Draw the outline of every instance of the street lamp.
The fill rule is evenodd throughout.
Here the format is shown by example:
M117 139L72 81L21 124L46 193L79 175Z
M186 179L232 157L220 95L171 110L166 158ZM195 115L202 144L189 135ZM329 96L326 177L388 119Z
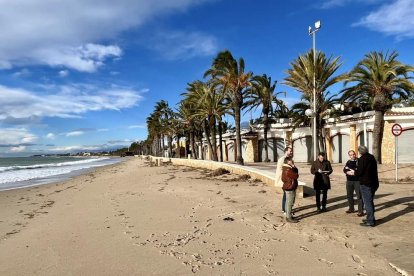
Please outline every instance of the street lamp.
M318 151L318 141L316 125L317 119L316 112L316 58L316 33L321 27L321 21L319 20L314 23L315 29L314 28L313 30L311 26L308 27L308 35L312 35L313 41L313 67L314 65L313 72L313 114L309 112L305 112L307 116L311 117L313 115L313 133L314 155L314 159L318 158L317 157Z

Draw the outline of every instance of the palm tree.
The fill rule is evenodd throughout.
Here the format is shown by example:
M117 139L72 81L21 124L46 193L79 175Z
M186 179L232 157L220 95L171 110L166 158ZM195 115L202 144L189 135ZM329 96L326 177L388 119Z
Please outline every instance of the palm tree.
M213 61L211 68L205 72L204 76L211 76L213 82L216 87L221 87L220 89L224 92L231 111L230 113L234 118L236 130L236 138L237 164L243 165L244 163L242 156L241 133L240 134L241 128L240 124L241 118L241 112L243 105L243 101L246 90L251 84L250 80L253 72L245 72L245 67L244 58L239 58L238 62L227 49L224 51L219 53Z
M271 78L265 74L260 76L254 76L251 81L252 85L250 89L247 90L245 106L247 107L247 111L254 109L256 110L259 106L262 106L263 121L264 129L264 138L265 158L264 162L269 162L268 153L268 143L267 134L269 127L269 116L273 110L273 104L276 97L274 94L274 89L275 91L277 80L272 83Z
M169 106L167 101L161 100L155 104L153 112L146 118L148 133L148 142L152 143L153 153L156 155L160 155L164 149L164 135L167 135L168 151L170 157L172 154L172 138L176 132L176 128L174 126L175 114Z
M324 105L325 93L331 86L340 81L343 80L343 75L334 76L335 73L341 65L339 61L339 57L335 58L329 57L328 59L323 52L317 52L316 57L316 62L314 62L314 52L311 50L304 54L300 55L297 59L290 63L292 68L288 69L286 72L288 76L284 79L284 84L290 86L303 94L302 97L303 102L299 103L296 107L306 105L310 108L314 90L314 84L313 79L315 73L316 109L316 128L318 132L318 136L321 137L321 116L323 116L322 106ZM322 139L318 139L320 142L319 149L324 147Z
M148 135L147 142L148 140L148 145L152 145L151 148L151 154L156 155L156 156L160 153L161 145L161 135L159 131L161 127L159 118L157 113L152 112L146 119L147 127L148 131Z
M331 96L329 91L325 91L321 96L319 100L318 119L317 124L320 126L324 125L326 118L337 117L341 115L339 110L335 107L340 101L337 94ZM307 95L303 94L301 98L301 101L293 105L291 109L290 117L292 121L293 129L302 126L308 126L312 123L309 117L304 114L307 109L311 109L311 99ZM319 139L319 147L324 151L326 151L326 144L324 139ZM321 132L325 129L320 129L320 133L319 136L324 136Z
M414 72L414 68L404 64L397 60L398 54L396 51L389 53L378 52L374 51L367 54L348 74L344 85L351 83L353 85L342 90L343 94L343 100L361 102L366 102L370 103L371 107L375 112L375 116L373 132L373 154L379 163L381 163L381 148L384 126L384 114L391 106L395 98L406 99L414 92L414 86L410 79L409 73Z
M164 100L160 100L162 101L157 102L154 108L155 109L154 113L157 114L158 118L160 121L160 128L158 131L161 133L162 137L162 142L164 142L164 135L166 135L167 139L168 153L171 158L172 154L172 139L174 132L172 121L174 117L174 113L167 102ZM164 150L164 145L163 148Z
M218 92L212 85L212 84L208 82L194 81L196 82L190 83L187 89L188 93L184 95L186 95L191 103L193 104L194 108L192 117L197 118L203 121L204 130L209 147L212 153L212 157L214 161L218 161L217 147L216 134L216 122L221 121L221 117L225 111L225 107L223 104L223 94Z
M197 159L197 157L195 147L195 135L196 121L193 117L194 111L194 107L190 101L186 98L182 100L181 100L178 105L177 114L178 119L180 120L184 131L189 136L191 152L191 158L193 159Z

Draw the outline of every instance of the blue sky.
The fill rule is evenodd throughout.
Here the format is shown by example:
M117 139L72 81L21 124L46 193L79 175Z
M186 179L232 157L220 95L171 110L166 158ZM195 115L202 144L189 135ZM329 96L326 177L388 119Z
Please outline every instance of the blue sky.
M236 58L243 57L248 70L258 74L266 73L279 82L276 91L288 91L286 100L290 105L299 99L300 94L281 84L291 61L312 47L312 41L306 30L318 20L322 20L322 27L316 36L316 47L329 55L340 56L343 64L339 72L350 70L368 51L398 50L401 62L414 64L414 0L294 0L290 1L272 0L122 0L20 1L1 1L0 18L0 92L0 156L21 156L45 153L60 153L110 149L129 145L133 141L145 139L147 134L145 120L158 100L166 99L173 108L181 98L188 82L201 79L218 52L225 49L230 50Z

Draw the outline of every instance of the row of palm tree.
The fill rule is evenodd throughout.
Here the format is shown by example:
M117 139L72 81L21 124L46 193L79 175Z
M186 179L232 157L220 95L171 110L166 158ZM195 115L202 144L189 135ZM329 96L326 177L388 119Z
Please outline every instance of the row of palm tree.
M313 50L301 55L291 62L283 83L302 93L300 102L295 104L289 109L278 96L283 92L275 92L277 82L265 74L256 76L250 71L246 71L243 58L235 59L229 50L218 53L213 60L211 67L205 72L203 81L197 80L188 84L186 92L182 93L183 99L179 102L176 112L172 111L167 102L161 101L156 104L153 113L147 118L148 134L147 145L151 145L152 153L160 154L163 148L164 138L168 140L168 152L172 153L171 143L173 138L179 139L184 136L190 141L191 157L205 159L204 152L196 151L195 142L202 143L204 137L214 161L223 161L222 135L228 128L228 123L224 122L225 115L233 116L235 127L236 162L243 165L241 134L241 120L242 112L260 108L262 116L256 121L262 123L264 128L264 137L265 161L269 161L268 155L267 136L270 124L277 118L291 118L293 127L310 125L310 120L304 112L315 104L316 110L316 127L319 137L323 136L323 125L328 117L367 110L375 110L375 118L373 136L373 153L377 160L381 163L381 146L384 123L384 114L394 103L413 97L414 86L411 80L414 67L399 62L397 52L370 52L349 72L341 74L337 73L342 64L339 57L328 57L322 52L317 52L315 60ZM345 86L338 94L331 94L330 88L341 81ZM325 147L323 139L319 139L321 150ZM316 91L316 100L313 104L314 90ZM338 105L346 108L338 110ZM219 138L217 147L217 133Z

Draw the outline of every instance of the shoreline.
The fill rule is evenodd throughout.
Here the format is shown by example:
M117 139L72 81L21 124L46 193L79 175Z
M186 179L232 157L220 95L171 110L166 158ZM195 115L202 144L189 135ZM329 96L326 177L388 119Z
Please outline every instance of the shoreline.
M97 168L109 166L119 163L125 162L127 160L123 160L119 158L117 159L121 160L116 162L85 168L77 169L69 172L43 177L20 181L1 183L6 187L4 188L0 186L0 193L6 191L18 189L22 189L34 187L44 185L52 184L67 181L83 174L86 174L93 170ZM116 159L114 158L110 158L107 160Z
M0 192L0 274L11 275L31 274L40 275L98 274L103 275L135 274L172 275L185 275L238 274L247 275L270 274L288 275L305 273L309 275L325 274L398 275L389 263L412 272L413 245L409 236L414 215L409 204L413 200L411 186L401 184L392 191L387 190L393 185L385 185L376 201L378 217L382 222L379 226L371 229L361 229L358 224L359 218L344 214L346 204L342 186L334 187L328 197L328 212L321 215L315 215L313 197L297 200L296 214L302 220L298 225L286 224L280 211L281 197L275 193L275 188L260 182L241 180L235 174L210 178L204 170L174 166L150 167L141 160L131 159L125 162L97 168L90 172L66 181L23 189Z

